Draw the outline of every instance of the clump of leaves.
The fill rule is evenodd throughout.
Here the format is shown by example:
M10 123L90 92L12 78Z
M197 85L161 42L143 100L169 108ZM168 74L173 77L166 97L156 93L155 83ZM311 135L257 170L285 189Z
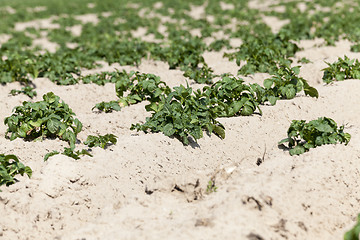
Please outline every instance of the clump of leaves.
M360 62L356 59L350 59L346 56L344 56L344 59L338 57L338 61L331 64L326 62L328 66L328 67L323 69L324 73L323 77L323 81L328 84L334 81L342 81L346 79L360 79Z
M80 76L79 79L81 79L83 83L87 84L90 83L95 83L95 84L103 86L104 85L107 83L115 83L119 81L124 81L128 83L130 82L129 75L125 70L121 71L116 70L118 71L108 72L104 72L86 75L87 76Z
M344 240L359 240L360 232L360 214L359 214L357 219L357 223L356 224L352 229L345 233L344 238Z
M109 113L113 111L120 111L121 109L121 108L118 101L111 101L109 102L101 102L96 104L92 109L92 110L96 108L101 111L106 112L104 113Z
M166 83L160 80L160 77L153 74L149 74L132 71L129 73L123 72L105 73L115 79L115 90L117 95L119 99L115 101L105 102L101 102L95 105L92 109L96 108L107 113L114 111L120 111L122 107L127 106L138 103L144 101L155 102L159 102L160 98L160 95L170 93L171 89L166 85ZM125 92L127 94L125 97Z
M75 115L66 103L60 102L60 98L51 92L43 95L43 101L35 102L23 102L22 106L18 106L13 109L14 113L10 116L5 118L4 122L8 127L5 136L13 140L19 137L27 140L42 139L46 137L54 138L58 137L63 140L68 142L73 150L74 149L77 135L82 130L82 123L77 119L73 117ZM10 138L7 134L11 133Z
M183 75L184 76L194 80L198 83L203 84L212 84L213 82L213 78L217 76L214 73L213 75L213 70L206 64L205 64L200 68L189 68L191 67L184 68L182 69L186 71L185 72Z
M142 124L131 125L131 130L143 131L162 132L167 136L174 136L179 138L185 145L189 145L189 137L192 137L196 141L203 137L203 128L210 133L215 132L220 138L225 138L225 134L224 127L215 119L216 117L209 110L210 103L209 98L203 97L199 98L192 94L192 88L180 85L173 90L168 96L160 95L160 102L154 102L147 106L147 111L153 112L152 116L146 118L146 122Z
M205 86L201 95L207 97L211 105L209 109L215 117L229 117L239 115L247 116L252 114L258 109L261 115L262 112L257 101L255 93L249 85L244 84L244 80L231 76L225 76L220 80L215 83L211 86Z
M295 43L291 42L288 36L280 34L276 35L268 34L264 36L250 36L245 39L243 44L239 47L237 52L231 53L225 53L224 56L230 59L228 60L236 60L237 65L240 67L241 61L246 61L246 64L241 67L238 73L242 75L247 75L252 74L256 72L262 72L273 73L276 69L278 64L288 64L292 62L288 57L293 57L298 50L300 49Z
M227 39L218 39L220 40L216 40L209 44L211 45L208 46L208 50L213 51L217 51L217 52L224 48L225 46L227 49L231 49L230 41Z
M218 188L215 184L215 181L209 180L206 191L206 193L210 194L211 193L216 192Z
M185 71L184 76L188 77L192 79L198 83L211 83L214 76L212 73L214 71L206 64L202 55L206 48L205 44L200 38L196 37L190 37L176 36L171 39L171 43L163 48L156 51L152 51L152 56L153 58L168 62L170 69L174 69L180 66L180 70ZM202 67L199 65L202 64Z
M87 155L91 157L94 156L90 154L86 149L78 150L75 151L73 148L69 148L65 147L63 152L61 154L65 155L72 158L76 160L80 159L80 156L85 155ZM49 160L47 159L55 155L59 154L61 153L57 151L53 151L48 153L44 156L44 161L45 161Z
M6 184L4 185L8 186L15 183L17 181L16 180L15 176L19 174L22 176L25 174L30 178L32 174L32 171L30 167L26 166L22 163L19 161L18 157L14 155L10 155L0 154L0 186Z
M288 65L281 65L274 74L273 77L264 80L264 88L263 88L256 84L253 84L252 87L257 94L258 101L261 103L268 101L273 105L275 105L278 99L293 99L296 95L298 93L303 90L305 94L310 96L318 98L318 92L315 88L310 86L304 78L298 76L301 68L297 66L292 68Z
M282 140L278 144L280 145L288 142L289 151L290 155L299 155L305 152L309 151L310 148L314 148L326 144L330 144L343 143L348 144L352 136L348 133L344 133L344 126L341 126L338 128L336 123L333 119L325 117L321 117L316 120L313 120L307 123L305 120L293 120L289 128L287 133L288 137Z
M0 84L4 84L16 81L24 84L28 84L31 82L31 78L33 79L38 76L38 68L32 58L35 58L35 56L28 52L20 52L22 53L15 52L11 52L7 54L7 59L0 59L0 70L1 68L0 77Z
M301 58L299 61L298 59L298 63L303 63L304 64L311 63L311 61L305 57Z
M30 86L24 86L26 87L22 87L21 90L12 89L10 92L10 94L14 96L20 94L24 94L31 98L35 97L36 95L37 97L37 93L38 92L34 91L34 88Z
M59 85L72 85L78 83L79 79L73 76L80 76L82 67L84 68L91 69L100 65L96 63L96 57L83 51L79 48L73 49L66 49L59 49L57 52L53 53L46 52L46 53L36 58L36 66L38 70L38 77L48 77L52 81Z
M116 136L113 134L108 134L104 135L99 135L97 136L89 135L84 143L86 145L90 147L100 147L104 149L109 145L118 143L117 142L117 136Z
M141 102L146 100L150 102L158 102L160 99L160 95L170 93L171 89L166 85L166 83L160 80L160 77L153 74L148 74L136 72L130 72L129 79L120 80L116 82L115 86L117 95L120 99L118 101L121 106L127 106ZM126 91L130 92L127 96L123 96Z
M360 52L360 43L352 45L350 50L353 52Z

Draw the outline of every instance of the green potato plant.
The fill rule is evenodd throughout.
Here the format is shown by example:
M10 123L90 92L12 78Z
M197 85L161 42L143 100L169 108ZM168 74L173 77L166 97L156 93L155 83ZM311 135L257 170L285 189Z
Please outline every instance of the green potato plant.
M150 130L153 132L162 132L167 136L174 136L178 138L186 145L190 144L188 137L192 137L196 141L203 137L203 128L210 133L215 132L220 138L225 138L225 134L224 127L216 120L214 115L209 110L209 99L205 97L199 98L192 94L193 88L181 86L174 87L174 90L166 96L164 95L160 95L160 102L153 102L146 107L147 111L153 112L152 116L146 118L146 122L143 124L136 124L131 126L132 130L142 131L146 132Z
M99 135L97 136L89 135L84 143L86 145L90 147L90 148L95 147L100 147L104 149L109 145L116 144L117 142L117 136L116 136L113 134L107 134L105 135Z
M17 181L15 177L15 176L19 174L22 176L25 174L30 178L32 175L32 171L30 167L26 166L22 163L19 160L17 156L10 154L11 155L0 154L0 186L4 185L8 186L13 184Z
M318 98L318 92L315 88L310 86L304 78L298 76L300 71L300 67L291 67L288 65L281 65L273 75L272 77L264 80L264 89L259 88L255 83L253 86L254 89L257 93L260 103L264 103L265 101L269 101L273 105L275 105L277 100L282 99L293 99L298 92L304 91L305 95Z
M5 118L4 122L8 127L6 133L6 137L13 140L19 137L27 140L42 139L45 137L53 138L57 137L69 143L71 148L74 149L77 135L82 129L82 123L77 119L73 117L75 114L66 103L60 102L60 98L50 91L49 93L43 95L43 100L38 102L23 102L22 106L18 106L13 109L14 113L10 116Z
M31 98L33 98L37 96L37 92L35 91L33 87L29 86L24 86L26 87L22 87L21 90L12 89L10 92L10 94L14 96L20 94L24 94Z
M223 78L215 83L211 86L204 86L202 93L198 92L198 97L205 96L208 98L211 105L208 109L217 117L230 117L238 115L248 116L254 113L258 109L261 115L262 113L256 98L256 95L251 86L244 84L244 82L241 78L237 78L232 76L224 76Z
M287 132L288 137L280 141L278 144L281 145L287 142L290 150L290 155L299 155L308 151L309 149L328 144L345 143L346 146L351 138L351 134L343 132L345 126L341 126L338 128L336 123L333 119L325 117L321 117L316 120L313 120L307 123L305 120L293 120Z
M342 81L346 79L360 79L360 63L358 59L350 59L346 56L344 56L344 59L340 58L335 62L331 64L326 62L328 66L328 67L323 69L324 72L323 77L323 81L328 84L334 81Z
M148 74L136 72L130 72L129 77L131 81L120 81L116 82L115 86L116 90L116 93L119 98L118 102L119 102L121 106L127 106L141 102L146 100L150 102L156 102L160 100L160 95L170 93L170 88L166 84L166 83L160 80L160 77L153 74ZM124 94L127 90L129 92L127 96L124 96Z
M102 101L104 102L97 103L92 109L92 110L96 108L97 109L106 113L109 113L113 111L121 111L121 108L118 101L114 101L106 102Z

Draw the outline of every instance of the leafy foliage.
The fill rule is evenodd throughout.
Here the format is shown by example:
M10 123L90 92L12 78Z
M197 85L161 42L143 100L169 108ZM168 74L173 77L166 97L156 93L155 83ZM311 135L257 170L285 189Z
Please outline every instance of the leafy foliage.
M144 131L150 130L153 132L162 132L167 136L177 136L185 145L189 145L189 137L192 137L196 141L203 137L203 128L210 133L214 132L223 139L225 136L224 127L218 122L209 110L209 99L204 97L200 98L195 97L192 93L192 88L181 86L175 88L168 96L160 95L160 102L154 102L147 106L147 111L152 111L153 113L151 117L147 117L144 124L131 125L131 130Z
M170 89L165 82L161 81L159 77L153 74L147 74L136 72L130 72L128 79L123 79L126 81L117 81L115 85L117 95L120 99L118 100L121 106L126 106L147 100L150 102L159 102L161 94L166 94L170 93ZM127 96L124 96L124 94L127 90L129 92Z
M344 238L344 240L359 240L360 232L360 214L359 214L357 219L357 223L356 224L352 229L345 233Z
M85 76L80 76L79 79L80 80L85 84L92 83L102 86L106 84L107 83L115 83L119 81L128 82L130 81L130 74L125 71L126 70L121 71L117 70L118 71L108 72L103 72L94 74L90 74Z
M264 88L263 88L256 84L253 84L252 87L257 94L258 101L261 103L268 101L273 105L275 105L278 99L293 99L299 91L304 91L305 95L318 98L318 91L314 88L309 85L306 80L299 76L300 67L292 67L292 68L288 65L281 65L277 70L272 77L264 80Z
M37 58L36 67L38 70L38 77L48 77L52 81L59 85L72 85L78 83L78 79L74 78L74 75L80 76L81 72L81 67L89 69L93 68L99 65L95 63L96 57L87 54L78 48L76 49L67 49L61 50L61 49L54 53L47 52L39 57L35 57L36 60Z
M227 39L219 39L221 40L216 40L211 43L208 47L208 50L219 51L225 47L227 48L225 49L231 49L230 41Z
M355 44L351 46L351 51L354 52L360 52L360 42L359 44Z
M24 86L26 87L22 87L21 90L12 89L10 92L10 94L14 96L20 94L24 94L31 98L35 97L36 95L37 97L37 93L38 92L34 91L34 88L30 86Z
M315 120L313 120L307 123L305 120L293 120L289 128L287 133L289 137L280 141L278 145L288 142L290 150L290 155L299 155L305 152L309 151L310 148L314 148L326 144L335 144L338 142L348 144L352 136L348 133L344 133L344 126L337 127L336 121L326 117L322 117Z
M306 63L311 63L311 61L305 57L301 58L298 62L299 63L308 64Z
M344 56L344 59L338 57L338 61L331 64L332 63L327 63L328 67L323 69L324 73L323 77L323 81L328 84L334 81L342 81L346 79L360 79L360 62L356 59L350 59L346 56Z
M69 143L72 149L74 149L77 135L82 130L82 123L77 119L72 117L75 115L68 105L63 102L60 102L60 98L50 91L49 93L43 95L43 101L35 102L23 102L22 106L15 107L14 112L10 117L5 118L4 122L8 127L6 134L11 133L10 140L13 140L19 137L27 140L40 139L47 137L53 138L57 137Z
M101 111L106 112L104 113L109 113L113 111L120 111L121 109L121 108L118 101L111 101L109 102L101 102L96 104L92 109L92 110L96 108Z
M4 84L16 81L25 84L32 82L30 76L35 79L38 75L38 70L34 63L31 59L31 54L27 52L23 52L19 53L15 52L11 54L8 54L6 59L0 59L0 70L1 68L0 77L0 84Z
M291 63L290 57L294 56L294 54L300 49L296 44L291 42L289 38L285 35L277 34L279 35L269 35L261 36L249 36L239 48L238 52L230 53L225 53L224 56L230 59L228 60L236 60L237 65L240 66L241 60L246 61L246 64L242 66L238 72L239 74L246 75L252 74L256 72L262 72L273 73L276 69L278 64L287 64Z
M105 112L120 111L122 107L127 106L141 102L146 100L150 102L159 102L161 94L167 94L171 92L170 88L166 84L166 83L160 80L160 77L153 74L148 74L132 71L129 74L124 71L115 73L117 75L110 78L110 82L116 80L115 87L116 93L119 98L117 101L103 102L97 104L93 107ZM128 94L125 96L126 92Z
M206 190L206 193L211 194L209 193L217 192L218 187L215 185L215 181L209 180Z
M63 152L61 154L65 155L72 158L76 160L80 159L80 156L83 155L87 155L91 157L93 156L86 149L78 150L75 151L74 149L65 147ZM53 151L48 153L44 156L44 161L46 161L51 157L55 155L59 154L61 153L57 151Z
M15 183L17 181L16 180L15 176L19 174L22 176L25 174L30 178L32 174L32 171L30 167L26 166L22 163L19 161L18 157L14 155L10 155L0 154L0 186L6 184L4 185L8 186Z
M254 113L257 108L261 114L262 113L258 105L259 105L256 99L256 94L249 85L244 84L244 81L235 77L229 76L225 76L220 80L215 83L211 86L205 86L200 96L206 96L210 104L209 108L213 115L217 117L230 117L238 115L248 116Z
M99 135L97 136L89 135L84 143L84 144L89 146L90 147L100 147L104 149L110 144L116 144L117 142L117 136L116 136L113 134L108 134L104 135Z
M211 83L214 76L212 73L214 71L206 64L202 54L206 50L206 46L199 37L185 37L177 36L172 38L169 46L166 46L160 49L156 49L156 51L152 51L152 56L153 58L168 62L170 69L174 69L178 67L185 72L184 76L188 77L194 80L198 83ZM199 67L201 63L202 67Z

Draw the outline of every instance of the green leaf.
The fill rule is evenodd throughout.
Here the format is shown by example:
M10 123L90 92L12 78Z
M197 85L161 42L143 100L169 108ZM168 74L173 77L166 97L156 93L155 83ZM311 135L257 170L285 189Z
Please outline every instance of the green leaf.
M319 125L315 126L316 129L322 132L329 133L333 132L334 130L329 124L325 123L320 123Z
M265 79L263 84L266 89L270 89L274 82L272 79Z
M313 87L308 86L307 88L304 88L305 95L307 95L311 97L315 97L317 98L319 97L319 93L318 93L317 89L316 89Z
M223 127L216 125L215 124L213 131L219 136L223 139L225 139L225 131Z
M29 178L30 178L32 174L32 171L30 167L26 166L22 163L19 160L17 156L11 154L9 155L0 154L0 186L4 185L8 186L13 184L18 180L14 177L19 174L22 175L26 174Z
M278 142L278 145L281 145L285 143L290 141L290 139L288 138L284 138L286 139L282 139L282 140Z
M254 113L254 111L253 106L245 105L244 106L241 112L241 115L246 116L248 116Z
M49 119L47 122L47 127L52 134L54 134L58 131L60 124L60 122L56 119Z
M275 105L278 98L274 96L268 96L268 99L271 105Z
M349 133L345 133L344 136L345 140L345 144L346 146L349 142L351 138L351 135Z
M305 148L303 146L299 145L297 146L296 146L289 151L290 155L299 155L304 153L305 152Z
M296 93L296 92L295 88L291 87L289 87L288 89L287 87L286 93L286 97L287 99L291 99L295 97Z
M46 161L51 157L60 153L57 151L53 151L48 153L44 156L44 161Z
M165 125L163 129L164 135L169 136L170 136L174 135L175 131L174 127L173 129L173 124L171 123L169 123Z
M46 102L50 103L50 104L55 102L57 98L55 94L52 92L51 92L47 93L47 94L43 96L43 98Z
M78 119L74 119L74 120L75 127L74 132L76 136L82 129L82 124Z

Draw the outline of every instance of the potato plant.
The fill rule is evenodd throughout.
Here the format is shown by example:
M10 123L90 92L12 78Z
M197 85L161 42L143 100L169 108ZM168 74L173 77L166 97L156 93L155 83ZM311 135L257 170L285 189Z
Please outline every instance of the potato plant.
M113 134L108 134L104 135L99 135L97 136L89 135L84 143L86 145L90 147L90 148L95 147L100 147L104 149L108 146L117 143L117 136L116 136Z
M252 114L258 109L261 115L262 112L257 101L255 93L249 85L244 84L244 80L231 76L225 76L220 80L215 83L211 86L205 86L202 92L198 92L198 98L205 96L208 100L210 104L209 111L211 111L214 116L219 117L230 117L234 116L239 115L247 116Z
M144 101L154 102L158 102L160 99L160 95L170 93L170 88L166 84L166 83L160 80L160 77L153 74L148 74L131 71L128 75L125 71L122 71L123 76L117 79L115 83L115 89L116 93L119 98L120 99L108 102L101 102L97 104L93 107L105 112L120 111L122 107L128 106L134 104ZM126 91L129 93L125 96Z
M289 128L287 133L288 137L282 140L278 144L280 145L288 142L289 151L290 155L299 155L308 151L309 149L328 144L344 143L346 145L348 144L351 138L351 134L343 132L345 126L341 126L338 128L336 123L333 119L325 117L321 117L316 120L313 120L307 123L305 120L293 120Z
M252 85L253 90L257 93L257 97L260 104L268 101L273 105L275 105L277 100L282 99L293 99L298 92L304 91L305 95L318 98L318 92L315 88L310 86L304 78L298 76L300 71L300 67L291 67L288 65L281 65L273 75L272 77L264 80L264 88L263 88L256 84Z
M335 62L331 64L332 63L327 63L328 67L323 69L324 72L323 77L323 81L328 84L334 81L342 81L346 79L360 79L360 63L358 59L350 59L346 56L344 56L344 59L340 58Z
M22 163L19 160L17 156L10 154L11 155L0 154L0 186L4 185L8 186L13 184L17 181L16 180L15 176L19 174L22 176L25 174L30 178L32 175L32 171L30 167L26 166Z
M225 134L224 127L215 119L216 117L209 110L209 98L201 97L203 98L198 98L191 92L193 92L192 88L180 85L179 87L174 87L174 90L166 96L164 95L160 95L160 102L153 102L147 106L147 111L153 112L152 116L147 118L145 124L133 124L131 127L132 130L143 131L162 132L167 136L174 136L180 139L185 145L189 145L189 137L192 137L196 141L203 137L203 129L210 133L215 132L220 138L225 138Z
M35 91L33 87L29 86L24 86L26 87L22 87L21 90L12 89L10 92L10 94L14 96L19 94L23 94L28 96L28 97L32 98L37 96L37 92Z
M4 122L8 127L6 135L11 141L19 137L28 140L42 139L45 137L54 138L58 137L62 140L66 141L70 144L71 148L75 148L76 137L82 128L82 123L77 119L73 117L75 114L66 103L60 102L60 98L50 91L49 93L43 95L43 100L38 102L23 102L22 106L18 106L13 109L14 113L10 116L5 118Z

